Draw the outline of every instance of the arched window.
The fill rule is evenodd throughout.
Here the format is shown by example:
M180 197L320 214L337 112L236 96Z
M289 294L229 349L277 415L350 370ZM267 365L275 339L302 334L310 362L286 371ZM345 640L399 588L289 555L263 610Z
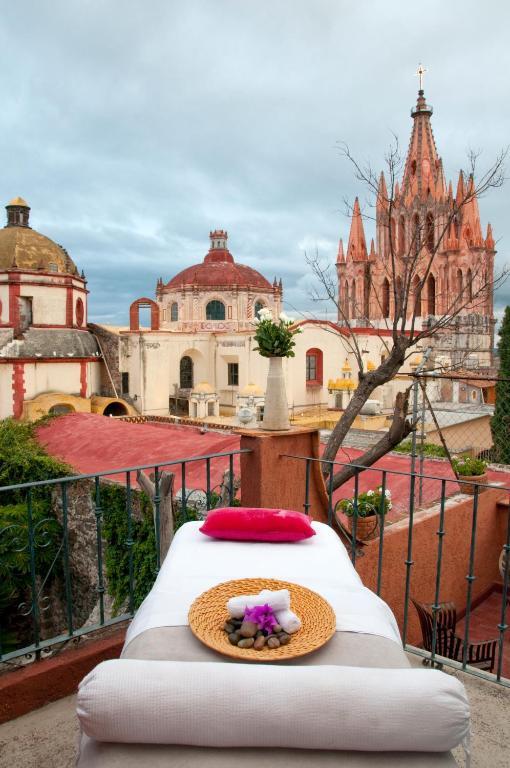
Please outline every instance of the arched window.
M462 270L460 268L457 270L456 281L457 296L459 300L462 300L464 296L464 286Z
M348 281L345 281L343 295L342 308L345 320L349 318L349 286Z
M436 281L433 275L430 274L427 280L427 311L428 315L436 315Z
M413 245L414 253L417 257L421 249L421 242L420 222L419 217L416 213L413 218Z
M356 318L356 283L353 279L351 286L351 292L350 296L351 302L351 308L350 310L352 319Z
M79 327L83 326L84 318L84 304L82 299L78 296L76 303L75 313L76 315L76 323Z
M395 219L392 217L390 220L390 225L391 243L391 247L394 253L396 250L396 228Z
M395 316L400 317L402 313L403 304L404 300L403 291L403 285L402 278L399 276L396 281L396 301Z
M390 314L390 285L388 279L384 278L382 286L381 306L383 318L388 318Z
M434 249L435 245L434 219L432 213L428 213L426 220L426 239L428 251L432 253Z
M225 320L225 306L222 301L216 300L212 300L207 304L206 309L206 320Z
M179 313L178 308L178 303L174 301L171 305L170 312L170 319L173 323L174 322L178 321L178 317Z
M151 330L159 330L159 307L154 300L147 298L140 298L131 304L130 309L130 330L139 330L140 326L139 321L139 312L140 308L150 308L150 314Z
M405 223L405 219L403 215L401 215L399 221L398 243L399 247L399 254L404 255L406 251L406 240Z
M306 387L321 386L323 382L323 351L317 348L311 348L306 353Z
M260 311L266 306L261 301L257 301L254 306L254 314L255 318L259 318L259 315Z
M422 313L421 306L421 289L422 289L420 276L415 275L413 282L413 289L414 299L415 313L417 317L420 317Z
M473 278L471 269L469 268L467 272L466 279L466 286L468 299L471 301L473 300Z
M193 362L191 357L187 356L183 356L180 361L180 389L193 389Z

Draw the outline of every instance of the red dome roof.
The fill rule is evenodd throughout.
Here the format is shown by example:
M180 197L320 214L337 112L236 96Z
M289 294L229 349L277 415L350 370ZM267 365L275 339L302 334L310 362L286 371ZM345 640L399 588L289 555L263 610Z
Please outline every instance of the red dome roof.
M177 290L184 286L195 285L205 288L215 288L235 285L253 288L266 292L274 290L272 285L257 271L245 265L236 263L226 246L227 233L222 231L215 231L210 233L211 247L203 262L184 269L168 282L164 287L165 291Z

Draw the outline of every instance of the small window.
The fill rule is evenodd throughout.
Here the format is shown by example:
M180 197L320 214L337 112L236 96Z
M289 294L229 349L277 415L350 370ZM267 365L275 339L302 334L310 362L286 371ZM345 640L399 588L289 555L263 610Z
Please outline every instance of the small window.
M178 321L178 303L174 301L171 305L170 316L171 321L174 322Z
M192 389L194 384L193 383L193 362L190 356L184 356L180 361L180 389Z
M322 385L323 381L323 354L321 350L317 348L307 350L306 355L306 382L307 386L314 386Z
M58 272L58 266L56 263L50 262L48 265L48 270L51 272Z
M217 300L213 300L208 303L206 307L206 320L225 320L225 306L222 301Z
M315 355L307 355L306 360L306 381L315 381L317 378L317 359Z
M122 372L121 375L121 391L122 395L130 394L129 393L129 373L127 372Z
M239 386L239 363L228 363L228 386Z

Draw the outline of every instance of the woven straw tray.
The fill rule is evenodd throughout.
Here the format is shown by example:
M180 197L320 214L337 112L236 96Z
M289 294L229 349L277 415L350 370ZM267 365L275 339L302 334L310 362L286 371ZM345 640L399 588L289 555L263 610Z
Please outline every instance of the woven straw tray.
M274 662L302 656L315 651L331 639L336 630L336 619L334 611L327 601L315 592L296 584L272 579L254 578L235 580L222 583L205 592L194 601L188 615L190 627L195 636L208 647L226 656L244 661ZM263 589L274 590L289 589L291 608L299 617L302 623L302 628L292 635L288 644L275 649L265 647L261 650L239 648L230 644L226 633L223 628L224 622L229 618L226 606L227 602L231 597L243 594L257 594Z

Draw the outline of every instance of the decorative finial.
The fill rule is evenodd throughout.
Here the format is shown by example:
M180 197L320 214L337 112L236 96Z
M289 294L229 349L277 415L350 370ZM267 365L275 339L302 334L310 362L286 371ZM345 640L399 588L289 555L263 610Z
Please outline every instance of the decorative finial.
M419 90L423 92L423 77L425 73L427 71L421 63L420 63L416 72L415 75L419 77Z

